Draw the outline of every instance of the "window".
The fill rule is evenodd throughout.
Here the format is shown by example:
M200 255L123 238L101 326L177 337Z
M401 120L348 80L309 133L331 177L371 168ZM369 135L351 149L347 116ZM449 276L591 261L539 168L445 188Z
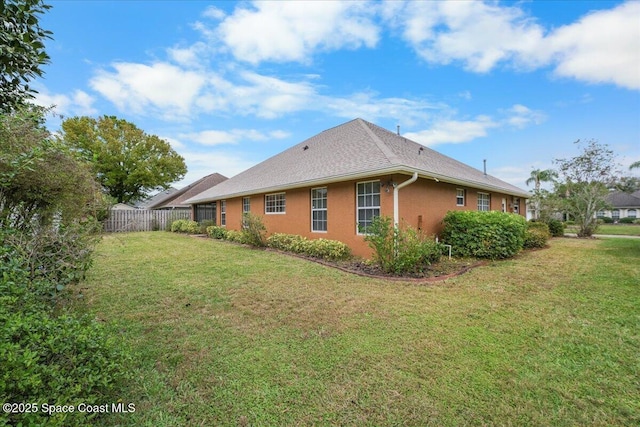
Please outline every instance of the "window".
M199 222L206 221L213 221L214 225L216 222L216 204L217 203L213 202L209 204L204 204L194 205L195 221Z
M366 234L368 228L373 220L374 217L380 216L380 181L374 181L372 182L357 183L357 210L358 232L360 234Z
M243 200L243 213L249 213L250 211L250 197L244 197Z
M319 232L327 232L327 187L313 189L311 191L311 203L312 225L312 231Z
M627 217L632 218L636 218L637 213L635 209L629 209L627 212Z
M598 211L596 215L598 219L599 218L604 218L605 216L605 211L603 210L599 210L601 211Z
M465 190L463 189L456 189L456 205L459 206L464 206L465 204Z
M220 203L220 222L221 226L226 226L226 201L224 200L223 199Z
M520 202L520 198L516 197L514 197L513 202L513 212L517 214L519 213Z
M619 209L613 209L612 212L612 217L614 221L618 221L620 218L620 213Z
M286 202L285 193L277 193L275 194L265 195L265 213L270 214L285 213Z
M490 195L486 193L478 193L478 206L477 206L479 211L489 211L490 209Z

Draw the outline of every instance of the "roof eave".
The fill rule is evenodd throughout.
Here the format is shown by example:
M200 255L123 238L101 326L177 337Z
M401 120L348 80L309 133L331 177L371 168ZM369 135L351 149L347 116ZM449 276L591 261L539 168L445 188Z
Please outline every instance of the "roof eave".
M512 194L524 198L529 198L530 194L523 191L515 191L490 184L467 180L462 180L409 167L404 167L392 166L392 167L370 170L353 174L346 174L336 175L328 178L300 181L298 182L232 193L228 193L204 198L192 198L185 201L186 204L196 204L205 203L232 198L249 196L254 194L273 193L299 188L310 187L366 178L376 175L385 175L397 173L411 175L415 172L418 172L419 177L463 186L476 188L482 190Z

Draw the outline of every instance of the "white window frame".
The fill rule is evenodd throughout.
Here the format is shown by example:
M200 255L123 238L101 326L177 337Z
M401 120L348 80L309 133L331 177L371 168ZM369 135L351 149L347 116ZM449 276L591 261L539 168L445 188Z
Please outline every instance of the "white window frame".
M477 195L477 210L480 211L490 211L491 207L491 198L490 193L478 192ZM486 196L486 209L484 209L485 205L485 203L481 203L485 200L485 198L480 196Z
M466 193L465 189L460 188L456 188L456 206L465 206L466 200Z
M316 188L311 188L311 231L314 232L326 233L328 230L328 203L328 192L327 187L320 187ZM324 218L318 220L314 218L314 213L324 213ZM324 223L324 229L316 229L315 226L320 223ZM324 197L317 197L317 192L323 190L324 190ZM316 202L320 202L319 204Z
M220 225L224 227L226 226L226 200L222 200L221 202L220 200Z
M279 193L265 194L265 214L286 214L286 192L281 192Z
M520 198L518 197L513 197L513 213L520 214Z
M637 210L632 208L627 210L627 216L628 218L632 218L636 219L637 217ZM631 212L633 212L633 215L631 215Z
M243 197L243 214L245 213L249 213L250 211L250 197Z
M373 218L380 215L381 211L380 206L381 195L380 190L381 189L380 180L373 180L356 183L356 231L358 235L366 235L366 223L370 223ZM371 220L364 220L365 224L363 232L361 229L360 212L372 211L375 213L371 216ZM366 188L367 184L377 184L378 188L377 193L373 191L369 193ZM360 206L360 197L362 196L365 202L364 206ZM360 185L364 186L365 192L361 194L360 191ZM371 204L367 206L367 198L371 197ZM377 206L375 203L375 198L376 194L378 201Z

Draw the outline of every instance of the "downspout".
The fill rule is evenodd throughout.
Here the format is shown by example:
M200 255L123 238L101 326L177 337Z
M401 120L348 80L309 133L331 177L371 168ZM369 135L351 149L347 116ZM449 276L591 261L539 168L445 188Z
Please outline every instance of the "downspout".
M418 173L414 172L412 177L406 181L403 182L394 187L394 226L398 226L399 222L399 200L398 198L400 189L413 183L418 179Z

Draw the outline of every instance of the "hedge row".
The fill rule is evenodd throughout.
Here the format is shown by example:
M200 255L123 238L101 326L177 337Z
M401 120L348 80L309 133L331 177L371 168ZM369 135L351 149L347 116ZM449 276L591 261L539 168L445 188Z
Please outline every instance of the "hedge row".
M445 243L452 245L452 253L457 256L494 259L502 259L514 256L524 247L525 233L527 226L526 220L520 215L495 211L484 212L476 211L449 211L444 218L444 229L442 238Z

